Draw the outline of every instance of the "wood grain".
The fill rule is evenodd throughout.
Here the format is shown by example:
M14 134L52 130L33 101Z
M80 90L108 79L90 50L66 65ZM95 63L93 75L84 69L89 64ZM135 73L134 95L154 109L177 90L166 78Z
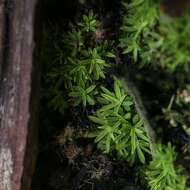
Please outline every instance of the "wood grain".
M34 128L32 118L31 118L33 110L31 109L32 95L32 78L33 62L34 42L33 38L34 28L33 26L36 0L0 0L0 79L1 77L0 86L0 190L28 190L30 186L30 182L36 153L35 154L36 145L29 142L32 139L35 143ZM30 147L26 146L30 143Z

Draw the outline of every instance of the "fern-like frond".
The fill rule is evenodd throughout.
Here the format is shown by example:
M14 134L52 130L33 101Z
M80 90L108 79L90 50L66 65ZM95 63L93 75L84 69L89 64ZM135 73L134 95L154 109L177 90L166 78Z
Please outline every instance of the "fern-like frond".
M114 84L113 91L108 90L104 87L101 88L103 92L101 95L101 101L103 105L96 113L94 116L90 116L90 119L97 125L96 140L95 140L98 144L99 148L107 153L112 153L116 151L118 156L122 158L127 160L132 163L138 158L140 162L145 163L145 154L150 154L150 141L144 127L144 123L138 114L136 110L134 102L132 98L124 89L120 81L116 78L114 78Z

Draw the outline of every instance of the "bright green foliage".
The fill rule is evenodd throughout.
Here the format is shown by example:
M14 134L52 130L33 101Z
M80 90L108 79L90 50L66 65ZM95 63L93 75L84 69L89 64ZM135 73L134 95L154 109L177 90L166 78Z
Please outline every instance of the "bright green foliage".
M65 73L65 75L67 78L66 82L71 84L71 89L72 87L72 85L77 84L75 85L81 86L83 87L90 78L88 71L84 63L85 62L76 58L70 58L69 56L68 60L68 64L67 62L68 66L66 68L67 73Z
M143 48L146 49L147 47L147 41L144 40L144 38L152 38L154 34L153 35L152 31L157 21L158 17L158 9L155 5L152 0L131 0L130 3L123 2L125 8L127 13L124 17L123 20L123 24L121 28L122 32L122 34L120 40L120 45L123 49L124 54L128 53L132 53L134 61L137 62L137 60Z
M107 89L103 87L102 88L101 98L99 100L103 105L96 113L94 116L90 116L90 119L99 126L97 131L95 140L98 144L99 148L107 153L111 153L116 150L118 156L124 158L133 163L137 156L141 162L145 164L145 158L144 153L150 153L150 141L145 130L143 120L139 116L136 110L133 99L127 93L122 86L119 80L116 77L114 80L114 92L112 92Z
M84 52L88 58L85 60L84 60L86 68L87 66L88 72L89 74L93 74L95 80L98 80L100 78L105 78L104 72L104 68L107 67L109 67L109 63L108 65L104 59L103 60L97 48L93 48L95 49L89 49L88 51Z
M166 147L160 144L156 144L158 145L155 145L155 151L153 155L153 159L150 163L147 169L146 174L147 181L150 188L150 190L187 190L190 189L186 187L186 177L181 174L181 170L180 168L175 166L174 164L176 157L174 149L169 143L167 147Z
M74 99L74 106L76 106L80 104L82 102L84 107L86 107L87 103L90 105L94 105L95 103L93 96L94 94L92 93L96 92L93 90L97 87L94 85L92 85L86 89L81 87L82 86L74 86L72 90L69 94L69 96L73 97Z
M67 83L73 83L69 80L71 80L78 85L82 86L86 84L89 81L97 80L101 78L105 78L105 71L104 71L106 67L109 67L109 65L101 56L100 52L98 52L98 48L94 48L92 49L84 50L82 51L81 59L80 59L76 57L72 58L73 57L68 57L67 64L65 68L66 73L65 74L66 78L67 76Z
M55 61L56 65L48 74L46 79L55 85L50 88L54 88L56 85L56 89L52 95L51 104L55 109L59 109L59 103L57 97L61 97L61 94L56 94L56 92L64 91L64 94L68 94L71 99L69 102L71 103L71 106L76 106L82 103L84 107L95 104L94 94L96 94L95 86L95 82L101 78L105 78L105 70L109 65L108 61L109 57L115 57L109 50L110 47L107 41L101 43L96 41L96 31L99 27L99 23L96 18L92 11L90 11L89 15L84 15L81 21L75 25L71 25L71 30L63 35L63 41L56 41L55 45L56 49L56 57Z
M189 23L190 15L189 11L180 17L178 18L173 18L163 13L159 10L159 3L155 1L151 0L131 0L130 3L123 3L126 11L126 15L124 15L123 22L121 29L120 46L123 50L123 54L132 54L134 62L140 62L141 66L148 63L157 64L159 63L162 67L167 69L168 71L173 72L179 69L188 72L189 70L190 60L189 56L190 48L189 42L190 34L190 25Z
M98 111L101 115L105 115L103 116L109 115L109 111L114 111L114 113L120 114L124 114L126 110L127 111L131 111L131 106L134 104L132 99L129 95L127 98L127 95L119 80L115 78L114 85L114 92L111 92L107 89L103 87L102 88L101 87L102 91L101 95L104 101L104 102L101 103L106 104Z
M83 15L82 21L77 25L81 26L82 30L86 32L96 32L96 30L99 24L95 16L91 10L89 13L89 15Z
M111 152L112 149L113 151L115 141L117 137L117 136L121 134L121 132L119 128L120 123L113 123L114 119L112 117L113 121L109 120L105 118L102 118L98 116L90 116L90 119L94 122L100 125L98 128L99 130L96 135L95 143L96 142L98 143L99 148L107 153Z

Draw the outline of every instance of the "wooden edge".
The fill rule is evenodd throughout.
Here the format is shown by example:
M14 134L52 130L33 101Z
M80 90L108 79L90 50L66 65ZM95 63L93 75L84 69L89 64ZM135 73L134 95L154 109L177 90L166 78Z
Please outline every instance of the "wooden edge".
M3 67L1 75L0 92L0 190L20 190L24 183L26 184L24 190L29 190L30 179L24 179L28 181L23 182L24 175L27 175L25 169L26 159L28 165L32 165L34 158L33 152L36 148L29 147L33 151L25 157L29 138L35 126L32 126L30 105L31 99L32 69L34 45L33 37L34 27L35 0L6 0L5 7L0 7L0 15L4 9L8 11L5 20L4 26L6 29L6 37L5 41L6 45L6 51L2 61L4 67ZM4 1L0 1L0 4ZM32 143L30 146L34 146ZM28 171L29 174L31 171ZM31 168L31 166L27 169Z

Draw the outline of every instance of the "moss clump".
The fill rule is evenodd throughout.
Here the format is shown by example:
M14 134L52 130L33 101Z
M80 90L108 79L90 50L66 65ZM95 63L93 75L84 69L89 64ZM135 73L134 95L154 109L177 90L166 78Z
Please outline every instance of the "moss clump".
M185 13L179 18L173 18L169 16L162 12L159 8L159 3L155 1L149 0L132 0L130 1L124 1L124 9L126 13L123 18L123 23L121 29L120 46L123 50L123 54L132 54L134 62L139 62L141 66L149 64L160 64L162 67L171 72L174 72L179 69L188 73L189 69L190 60L189 55L190 47L188 42L190 37L190 26L189 22L190 16L189 11Z

